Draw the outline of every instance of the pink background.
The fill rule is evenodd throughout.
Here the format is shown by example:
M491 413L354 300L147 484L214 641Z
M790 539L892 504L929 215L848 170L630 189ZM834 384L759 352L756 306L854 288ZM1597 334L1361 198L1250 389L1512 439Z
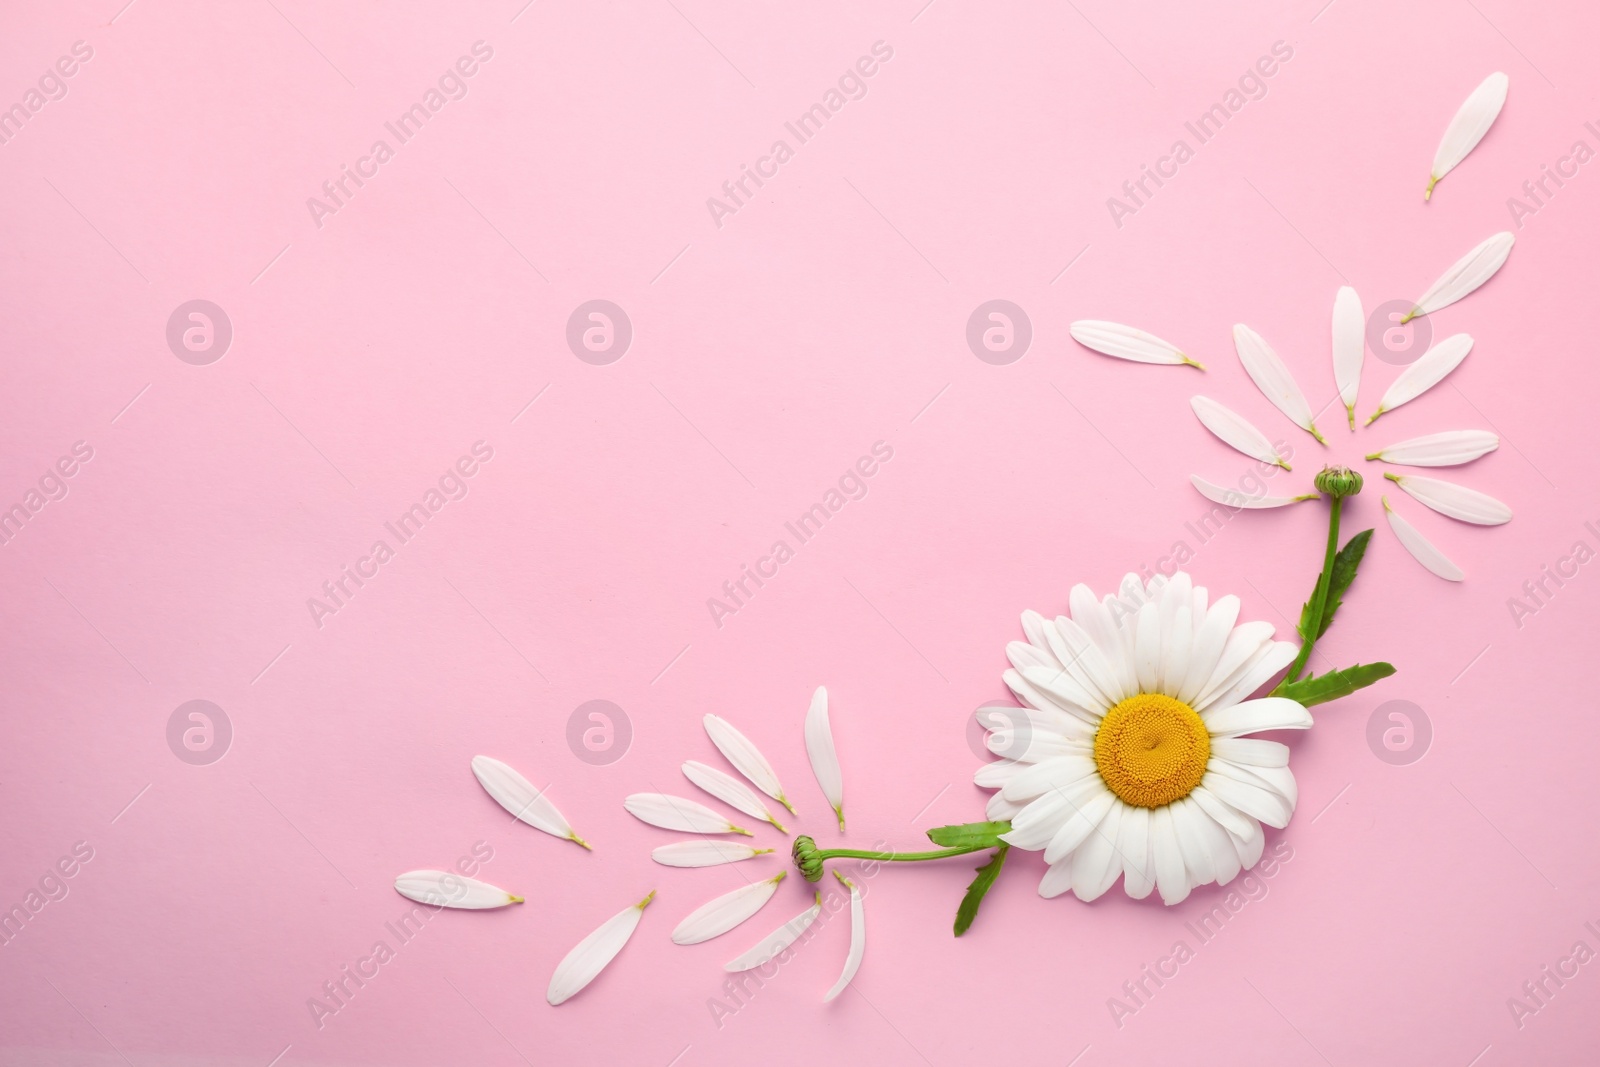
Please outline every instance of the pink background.
M10 8L0 43L0 102L18 101L80 39L94 55L1 150L1 504L13 505L80 439L94 455L2 551L5 733L0 758L0 906L15 906L80 840L94 856L0 953L0 1063L20 1064L970 1063L1592 1063L1600 965L1590 963L1519 1029L1506 1002L1600 923L1592 665L1600 572L1590 563L1519 629L1506 602L1599 521L1593 248L1600 184L1592 163L1524 224L1503 274L1432 323L1478 341L1450 382L1356 437L1329 410L1327 453L1276 415L1241 373L1227 331L1245 320L1275 344L1319 407L1333 396L1326 337L1334 289L1348 279L1368 307L1415 296L1460 254L1512 221L1505 202L1599 120L1591 9L1503 0L1124 5L573 3L356 4L104 0ZM710 710L739 723L772 759L801 809L798 827L833 841L800 741L811 688L830 686L854 844L915 845L925 827L982 817L967 716L994 697L1020 609L1060 612L1075 581L1106 589L1131 567L1154 564L1206 509L1187 475L1234 483L1250 465L1197 426L1186 399L1202 389L1295 447L1297 488L1320 465L1435 429L1494 428L1503 448L1454 476L1512 504L1509 526L1476 530L1390 498L1469 572L1459 587L1431 578L1382 527L1375 463L1346 529L1379 525L1364 571L1313 667L1389 658L1396 677L1329 707L1293 747L1301 804L1268 887L1120 1028L1106 1005L1223 896L1203 889L1184 904L1038 898L1039 857L1016 854L968 937L948 933L970 862L884 870L868 884L868 955L850 993L822 1005L844 956L847 924L833 921L736 1014L713 1021L725 961L808 901L797 877L749 927L692 949L666 936L689 909L784 859L692 872L653 865L648 849L677 838L623 812L630 791L690 792L677 763L717 759L698 722ZM1196 552L1190 571L1287 635L1317 569L1324 510L1241 515ZM481 876L528 898L520 909L439 915L319 1030L305 1004L407 909L390 884L401 870L452 864L482 840L495 851ZM827 527L719 629L705 604L880 439L895 455ZM1294 57L1144 208L1115 226L1105 204L1279 40ZM494 50L466 87L319 229L305 204L480 39ZM880 40L894 50L866 87L719 229L704 204ZM308 601L480 439L494 458L335 615L313 623ZM612 969L560 1010L543 1002L552 967L582 935L653 887L660 896ZM1510 103L1484 143L1425 206L1420 196L1442 128L1471 88L1497 68L1511 75ZM478 752L508 760L551 791L593 854L510 822L469 774ZM1087 353L1066 332L1082 317L1129 321L1183 344L1212 371L1134 366ZM622 305L635 333L621 361L595 367L567 349L567 316L593 298ZM968 314L997 297L1026 309L1034 341L1019 362L990 366L965 344ZM172 310L199 297L225 308L235 337L218 363L182 363L164 340ZM225 759L194 767L168 750L167 718L193 698L222 706L234 731ZM1388 699L1421 707L1435 733L1425 759L1395 767L1368 749L1366 721ZM634 736L621 760L596 767L568 748L568 716L593 698L624 708ZM1360 410L1369 411L1398 368L1369 357Z

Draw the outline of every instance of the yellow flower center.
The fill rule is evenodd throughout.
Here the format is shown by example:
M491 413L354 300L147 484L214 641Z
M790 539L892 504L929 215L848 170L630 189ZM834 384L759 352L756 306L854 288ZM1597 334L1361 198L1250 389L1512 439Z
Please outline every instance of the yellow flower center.
M1129 805L1147 808L1162 807L1186 796L1197 787L1205 773L1210 755L1209 733L1202 719L1189 705L1169 696L1157 694L1139 694L1121 701L1108 711L1095 734L1094 755L1101 777L1112 793Z

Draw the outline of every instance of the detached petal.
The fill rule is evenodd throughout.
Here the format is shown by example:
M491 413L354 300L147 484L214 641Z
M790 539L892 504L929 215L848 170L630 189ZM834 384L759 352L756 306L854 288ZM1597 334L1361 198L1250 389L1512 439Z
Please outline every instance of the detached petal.
M804 725L805 746L818 784L828 802L835 812L840 832L844 831L842 771L831 732L828 707L828 697L825 687L818 687L813 696Z
M399 874L394 883L396 891L409 899L433 906L476 910L497 908L513 904L523 903L524 897L513 895L493 885L451 872L429 869L422 869Z
M563 1003L592 982L625 946L636 928L644 910L656 895L653 890L647 897L614 916L577 944L555 968L547 993L547 1000L553 1006Z
M1283 460L1265 434L1241 416L1216 401L1204 396L1193 396L1191 400L1191 407L1203 425L1223 442L1238 451L1259 461L1291 469L1287 462Z
M1392 464L1425 467L1439 467L1466 464L1498 448L1499 438L1494 433L1478 430L1458 430L1437 433L1403 441L1366 456L1367 460L1380 460Z
M861 894L856 885L835 872L836 877L851 890L850 910L851 914L851 938L845 965L836 983L824 996L824 1001L829 1002L836 998L849 984L858 970L864 957L865 942L864 911Z
M1234 329L1234 340L1241 364L1265 397L1298 426L1310 433L1321 443L1327 443L1314 425L1312 411L1302 391L1284 363L1259 334L1243 324L1235 324Z
M652 857L656 862L673 867L705 867L742 861L758 855L772 853L773 849L759 848L739 843L706 840L702 841L689 841L660 846L653 850Z
M731 833L753 836L747 830L734 826L720 814L695 801L663 794L639 793L625 797L625 809L642 821L664 829L704 834Z
M812 907L789 921L759 942L753 948L726 964L724 969L729 972L740 972L762 966L788 948L817 919L821 911L821 895L819 891Z
M1275 497L1271 496L1251 497L1237 489L1228 489L1205 480L1197 475L1191 475L1191 482L1200 494L1215 502L1234 509L1263 509L1274 508L1317 498L1318 494L1314 492L1292 497Z
M798 814L787 798L775 772L764 756L740 731L725 720L713 714L706 714L703 721L707 734L718 749L738 771L760 790L781 803L793 814Z
M1512 519L1511 509L1500 501L1481 492L1445 480L1413 475L1398 475L1387 471L1384 476L1393 481L1404 491L1431 509L1452 518L1478 525L1501 525Z
M1385 495L1382 501L1389 524L1399 541L1414 558L1433 574L1446 580L1458 582L1463 580L1464 572L1429 541L1409 522L1391 508Z
M686 916L671 933L672 940L679 945L690 945L707 941L731 930L757 913L773 897L779 883L786 877L788 871L781 871L772 877L759 882L745 885L711 900Z
M1514 244L1514 235L1509 232L1500 232L1482 242L1459 260L1420 297L1411 311L1399 321L1403 324L1413 318L1430 314L1465 297L1490 279L1503 265Z
M782 833L789 832L773 816L769 810L756 794L741 782L721 770L696 761L685 761L682 765L684 776L701 789L739 811L754 818L770 823Z
M501 761L482 755L474 757L471 764L474 775L493 799L520 821L559 838L573 841L586 849L592 847L575 833L565 818L555 806L518 771Z
M1355 430L1354 408L1358 398L1359 384L1365 353L1365 317L1357 291L1347 285L1337 291L1332 314L1332 355L1335 381L1346 409L1350 430Z
M1366 422L1368 426L1381 415L1410 401L1438 383L1461 363L1472 348L1473 339L1465 333L1451 336L1434 345L1396 378L1382 398L1378 408Z
M1101 320L1077 320L1070 325L1069 332L1081 344L1103 354L1140 363L1176 365L1187 364L1204 371L1204 366L1186 355L1176 347L1158 337L1136 328Z
M1434 157L1429 183L1425 192L1425 200L1429 200L1436 184L1460 163L1479 143L1500 113L1508 94L1509 80L1507 74L1496 72L1488 76L1466 99L1447 127Z

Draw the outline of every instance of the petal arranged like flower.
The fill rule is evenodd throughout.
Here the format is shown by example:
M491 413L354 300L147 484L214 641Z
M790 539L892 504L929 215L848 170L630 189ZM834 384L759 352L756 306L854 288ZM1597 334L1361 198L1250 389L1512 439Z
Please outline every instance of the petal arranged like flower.
M1507 74L1496 72L1488 76L1465 100L1447 127L1435 155L1424 200L1430 200L1435 185L1460 163L1479 143L1500 113L1507 96L1509 81Z
M1511 509L1500 501L1481 492L1445 480L1413 475L1398 475L1387 471L1385 476L1414 498L1436 512L1461 521L1478 525L1501 525L1512 519Z
M763 848L732 842L706 840L682 842L660 846L653 850L652 857L656 862L669 866L691 868L712 866L742 861L758 855L773 853L773 849Z
M705 714L703 722L711 741L737 770L761 791L785 806L793 814L797 814L793 806L788 800L773 768L759 750L740 731L725 720L713 714Z
M1337 291L1332 314L1332 357L1335 381L1347 413L1350 430L1355 430L1354 408L1358 398L1359 384L1365 353L1365 317L1359 296L1353 287L1343 286Z
M1369 460L1379 460L1393 464L1423 467L1440 467L1466 464L1498 448L1499 438L1493 432L1478 430L1459 430L1436 433L1406 440L1386 447L1365 457Z
M1473 346L1473 339L1465 333L1450 336L1434 345L1400 374L1385 393L1377 408L1365 424L1369 425L1381 415L1395 409L1420 395L1443 379L1463 361Z
M818 687L813 696L804 724L805 747L820 789L835 812L840 832L844 831L842 771L831 731L826 687Z
M1207 729L1213 737L1232 737L1263 731L1286 729L1309 729L1313 723L1311 714L1299 703L1289 698L1271 696L1241 702L1203 715Z
M1314 492L1291 497L1261 496L1251 496L1238 489L1228 489L1210 482L1197 475L1191 475L1191 482L1200 494L1215 502L1234 509L1264 509L1275 508L1317 498L1319 494Z
M727 773L700 762L691 760L682 763L682 770L686 778L701 789L739 811L752 817L769 823L783 833L789 832L778 822L758 796L744 784Z
M1431 314L1465 297L1489 280L1503 265L1514 244L1514 234L1504 230L1483 241L1454 264L1418 299L1410 312L1399 321L1403 324L1416 317Z
M818 890L813 906L789 921L759 942L749 950L725 965L725 971L736 973L762 966L787 949L808 929L821 913L821 894Z
M1077 320L1070 325L1069 332L1081 344L1100 353L1123 359L1142 363L1176 365L1186 364L1204 370L1204 366L1186 355L1176 347L1158 337L1136 328L1101 320Z
M1244 369L1266 398L1292 421L1325 445L1325 440L1315 426L1310 406L1299 386L1281 359L1259 334L1243 324L1235 324L1234 337L1237 352Z
M857 886L835 871L835 876L850 889L851 935L847 957L842 971L837 981L824 996L824 1002L831 1002L847 987L857 972L864 957L865 943L864 910L861 894Z
M1265 463L1274 464L1288 471L1291 467L1278 453L1265 434L1241 416L1216 401L1204 396L1197 395L1191 398L1191 407L1203 425L1224 443L1244 454Z
M720 814L695 801L663 794L639 793L625 797L625 809L642 821L662 829L705 834L720 834L731 833L753 836L749 831L735 826Z
M616 956L629 940L637 926L644 910L656 896L653 890L647 897L614 916L581 941L557 965L547 991L547 1000L553 1006L563 1003L591 983Z
M396 891L409 899L432 906L474 910L491 909L525 902L523 897L513 895L493 885L452 872L430 869L420 869L400 874L393 883Z
M772 877L759 882L748 884L716 898L696 909L683 919L673 931L671 937L674 942L680 945L698 944L727 932L753 916L769 901L788 872L781 871Z
M1409 522L1392 509L1385 496L1382 501L1389 524L1397 538L1410 554L1429 571L1445 580L1458 582L1463 580L1465 573Z
M567 820L546 796L521 774L504 762L482 755L474 757L471 764L474 775L491 797L518 820L553 836L575 842L588 850L592 847L574 832Z

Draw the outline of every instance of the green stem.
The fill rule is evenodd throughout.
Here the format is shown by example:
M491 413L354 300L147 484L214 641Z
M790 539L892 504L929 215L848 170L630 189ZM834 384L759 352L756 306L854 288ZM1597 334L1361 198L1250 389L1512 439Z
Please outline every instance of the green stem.
M1329 529L1323 565L1314 592L1306 629L1302 634L1302 645L1285 678L1287 683L1298 679L1308 660L1321 626L1321 622L1325 611L1333 564L1337 551L1342 497L1333 496L1330 507Z
M940 859L992 849L996 847L992 842L978 845L957 847L917 853L887 852L847 849L832 849L819 851L818 856L821 861L839 858L849 858L903 862L919 861Z

